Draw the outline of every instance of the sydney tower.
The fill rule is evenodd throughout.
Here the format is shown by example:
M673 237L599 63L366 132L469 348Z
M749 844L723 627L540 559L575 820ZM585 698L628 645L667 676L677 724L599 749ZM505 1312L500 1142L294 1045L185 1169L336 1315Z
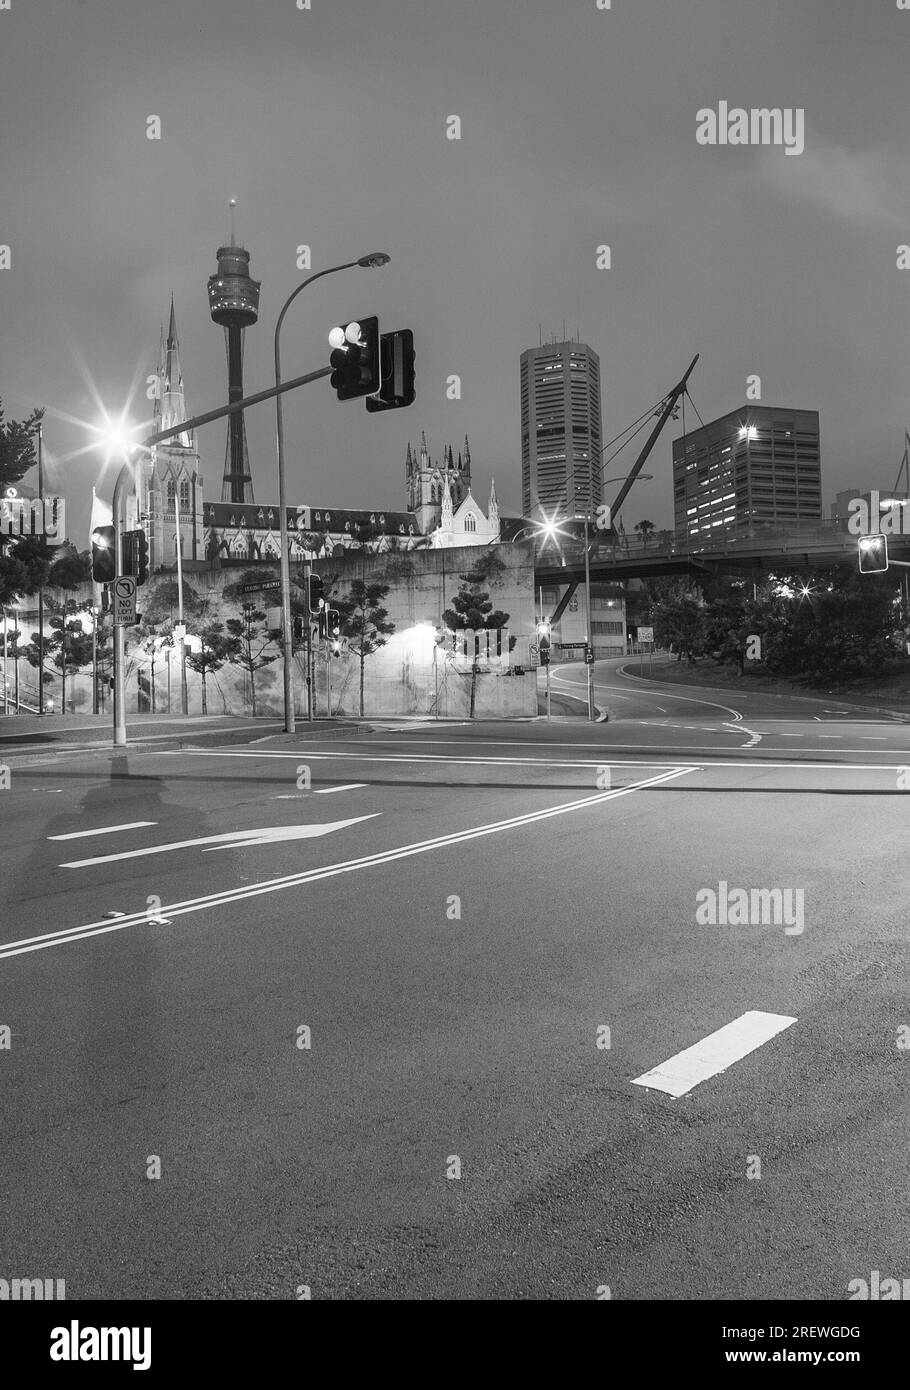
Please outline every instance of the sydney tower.
M231 243L217 250L218 271L208 279L208 293L212 320L224 327L227 353L229 386L229 403L243 399L243 382L242 367L245 328L258 320L260 283L253 280L249 273L250 253L234 243L233 213ZM254 499L243 411L228 416L228 432L221 502L252 503Z

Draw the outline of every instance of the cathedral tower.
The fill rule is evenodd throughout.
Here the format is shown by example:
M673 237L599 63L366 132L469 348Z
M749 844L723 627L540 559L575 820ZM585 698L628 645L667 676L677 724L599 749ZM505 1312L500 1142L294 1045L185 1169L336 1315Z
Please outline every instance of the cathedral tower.
M147 507L150 525L150 568L173 568L176 564L176 532L179 518L182 559L189 560L202 558L202 482L199 453L193 432L183 432L153 448ZM155 432L171 428L188 420L176 325L173 295L171 299L167 339L161 331L154 413Z
M424 431L419 450L414 452L408 442L405 465L406 473L407 507L415 516L418 532L423 535L430 535L440 523L445 495L448 488L453 508L457 510L468 494L471 484L471 459L468 439L465 435L464 454L460 452L456 462L451 445L444 445L442 462L431 460Z

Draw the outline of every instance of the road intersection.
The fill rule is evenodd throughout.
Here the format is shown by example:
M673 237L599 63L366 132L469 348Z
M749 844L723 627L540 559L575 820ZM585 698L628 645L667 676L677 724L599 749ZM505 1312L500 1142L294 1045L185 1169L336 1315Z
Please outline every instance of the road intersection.
M0 956L0 1021L13 1035L0 1060L5 1249L12 1265L64 1276L71 1296L293 1297L303 1283L318 1297L586 1298L608 1285L614 1298L845 1298L848 1283L877 1269L906 1274L910 1229L903 1205L910 1081L904 795L910 729L823 701L745 701L628 679L607 662L595 669L597 698L615 709L610 723L395 724L283 735L269 724L141 730L127 750L110 750L91 728L44 743L9 742ZM789 935L774 894L803 893L806 929ZM760 894L761 912L738 920L726 906L738 892ZM696 920L703 894L725 904L712 921ZM566 684L586 678L579 666L554 673Z

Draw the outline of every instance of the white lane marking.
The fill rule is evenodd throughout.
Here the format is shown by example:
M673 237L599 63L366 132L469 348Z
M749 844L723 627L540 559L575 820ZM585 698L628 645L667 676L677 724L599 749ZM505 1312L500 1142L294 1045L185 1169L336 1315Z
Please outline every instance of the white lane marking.
M631 1084L662 1091L677 1099L702 1082L725 1070L795 1023L797 1018L767 1012L751 1010L634 1080Z
M103 827L47 837L51 841L63 841L97 835L131 830L137 828L152 826L158 823L153 821L139 821L131 823Z
M315 794L331 794L337 792L341 792L349 790L363 788L369 784L364 783L353 783L317 789Z
M242 830L137 849L116 854L63 863L60 867L74 869L201 846L208 846L203 852L209 852L213 849L240 848L312 838L318 838L374 817L382 813L373 814L336 822L318 824L281 826Z
M357 859L211 894L204 897L164 906L160 910L171 918L237 902L265 894L380 865L419 854L434 852L478 838L527 825L578 810L584 810L643 789L659 785L687 773L689 768L674 766L668 772L633 783L626 787L600 793L544 810L534 812L365 856ZM0 960L134 926L148 924L147 909L125 917L113 924L104 920L0 945Z
M726 721L723 727L730 729L733 733L741 731L750 735L749 741L742 746L745 748L750 748L755 746L761 742L762 734L749 728L743 723L732 725Z
M323 760L333 758L364 761L413 763L418 762L441 763L446 765L489 766L517 765L522 767L533 766L560 768L583 768L601 766L610 759L606 756L593 760L568 760L560 761L537 758L506 758L484 757L454 758L446 756L423 754L399 754L389 755L312 751L305 750L301 753L277 751L259 752L201 750L193 756L210 757L296 758L302 756ZM183 756L174 750L156 751L151 756ZM679 767L680 761L676 760L670 765ZM605 755L609 750L609 746L605 746Z
M886 741L886 736L858 736L861 741Z
M743 716L740 712L719 702L707 700L675 693L679 690L690 689L681 681L678 686L673 683L670 688L673 699L702 704L715 708L722 709L733 716L733 720L740 721ZM616 674L628 680L644 682L645 678L635 675L622 666L616 668ZM641 694L666 698L666 688L662 690L641 690ZM604 686L595 676L595 686L608 689L613 688L608 685Z
M578 760L557 763L538 758L507 760L522 764L571 768L599 766L607 762L612 766L671 767L707 769L718 767L743 768L805 768L835 771L864 770L897 770L906 764L856 764L836 762L812 762L802 759L775 763L761 756L747 762L723 758L684 763L680 757L662 761L659 756L620 759L609 754L625 749L644 751L646 744L603 745L604 756L595 762ZM303 749L292 752L251 752L220 750L207 750L195 752L196 757L308 758L312 760L349 759L371 762L409 762L426 761L483 765L487 761L495 764L496 760L433 758L423 755L388 757L384 755L316 751ZM679 750L688 753L696 751L713 751L728 753L730 747L695 745ZM185 756L172 750L155 750L146 755L152 757ZM837 753L857 753L869 751L846 748ZM772 750L766 745L764 752L785 750Z

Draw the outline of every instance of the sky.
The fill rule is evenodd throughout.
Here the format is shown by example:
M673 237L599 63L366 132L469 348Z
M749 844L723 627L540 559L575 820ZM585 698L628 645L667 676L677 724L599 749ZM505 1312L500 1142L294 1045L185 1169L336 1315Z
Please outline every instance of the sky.
M223 332L210 321L205 284L229 229L228 199L237 198L236 229L262 287L259 323L246 333L245 390L271 385L274 324L282 302L300 280L296 247L310 246L314 271L381 249L392 257L385 269L347 270L310 286L291 307L281 337L285 377L327 365L329 327L375 313L383 330L411 327L417 351L417 401L410 409L369 416L360 401L339 403L326 380L284 396L289 502L315 506L404 508L404 448L425 430L433 454L470 436L476 496L485 507L492 474L504 514L520 514L519 356L541 338L578 335L601 355L604 440L622 431L672 388L698 351L689 390L704 421L741 406L751 374L760 376L763 403L819 410L824 509L841 487L893 486L910 417L906 394L910 272L897 269L898 247L910 240L907 74L910 16L891 0L613 0L609 11L588 0L313 0L307 11L294 0L16 0L0 13L0 245L10 246L10 268L0 270L0 393L9 419L45 405L49 485L67 496L70 534L86 543L91 486L110 496L114 471L89 444L100 409L149 419L145 390L173 291L189 410L198 414L227 401ZM696 113L721 103L804 110L805 152L791 157L780 147L699 145ZM624 511L626 529L641 518L672 525L671 441L683 422L666 429ZM277 497L273 402L246 414L256 502ZM206 498L220 499L227 424L218 421L199 432ZM160 116L162 139L146 139L148 116ZM611 246L611 269L597 269L598 246ZM607 476L625 472L634 457L625 449ZM461 139L445 138L449 116L461 118ZM461 399L446 398L450 376L461 377Z

